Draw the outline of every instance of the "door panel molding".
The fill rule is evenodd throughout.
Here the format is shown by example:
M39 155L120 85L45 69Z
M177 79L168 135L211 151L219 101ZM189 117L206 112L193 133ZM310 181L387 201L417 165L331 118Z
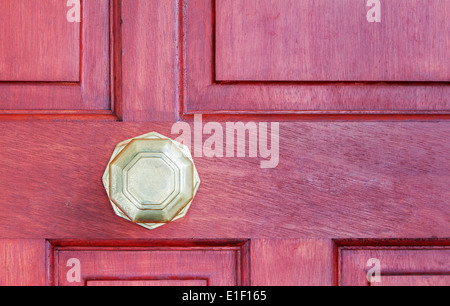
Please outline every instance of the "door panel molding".
M66 273L70 268L66 264L67 259L76 258L80 263L81 281L73 285L101 285L107 283L116 283L120 281L122 285L139 283L145 285L190 285L194 284L215 285L246 285L250 284L249 240L160 240L100 241L49 240L47 244L48 260L47 272L47 285L72 285L65 278ZM126 259L134 261L127 265ZM167 268L161 268L165 264Z
M396 286L410 285L414 286L429 285L433 286L450 285L450 239L384 239L380 240L374 239L345 239L343 240L335 240L335 273L336 285L343 286ZM372 267L365 264L372 258L378 260L380 264L381 282L372 283L368 281L367 275Z
M326 115L333 115L330 119L341 118L348 116L388 116L391 120L404 119L401 115L432 119L436 116L441 119L450 119L450 107L448 96L450 96L450 87L447 82L329 82L299 82L257 81L253 82L245 81L221 82L216 80L216 27L217 5L215 0L197 0L191 1L181 0L183 9L182 23L183 31L183 97L181 105L181 117L200 113L217 116L258 116L275 115L289 117L312 119L326 119Z
M71 59L72 54L65 54L67 62L76 61L79 68L79 79L72 81L58 81L43 79L43 81L28 81L25 77L22 81L18 76L15 80L0 82L0 119L13 117L22 119L29 118L35 118L42 119L44 115L50 118L63 116L69 118L81 118L88 113L91 117L98 115L104 119L105 112L109 112L108 115L112 115L114 107L110 92L112 87L110 79L111 66L110 59L110 44L113 40L111 22L110 18L114 5L118 0L104 0L100 1L82 1L82 16L77 44L79 51L78 57ZM58 20L63 20L69 24L65 19L69 7L64 5ZM56 35L64 36L69 34L63 32ZM36 41L34 48L40 49ZM60 60L57 65L65 65ZM47 9L54 9L50 4ZM34 14L32 10L27 14ZM14 63L18 66L23 63ZM57 5L53 1L51 5ZM46 33L40 33L45 37ZM19 37L20 40L26 37ZM47 44L51 44L50 40Z

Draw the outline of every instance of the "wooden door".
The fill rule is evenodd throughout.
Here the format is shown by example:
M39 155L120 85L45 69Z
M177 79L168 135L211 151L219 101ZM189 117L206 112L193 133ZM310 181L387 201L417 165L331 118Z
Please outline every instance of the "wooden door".
M450 181L450 67L449 50L450 0L373 1L359 0L95 0L81 0L77 22L77 1L55 0L26 1L0 0L0 131L0 285L366 285L367 275L372 268L371 259L380 260L382 282L370 285L449 285ZM249 145L244 158L238 155L237 143L228 158L226 152L212 157L196 154L194 158L202 183L186 217L151 231L116 217L100 180L116 143L153 131L175 139L174 122L188 122L194 131L200 114L203 126L216 121L226 132L228 123L244 122L249 129L244 140L255 136L250 128L264 121L272 132L279 131L279 160L274 167L261 168L264 154L251 155ZM211 134L201 129L200 135L192 135L191 149L203 144ZM81 266L80 279L69 283L68 273L78 262ZM259 137L270 130L256 129Z

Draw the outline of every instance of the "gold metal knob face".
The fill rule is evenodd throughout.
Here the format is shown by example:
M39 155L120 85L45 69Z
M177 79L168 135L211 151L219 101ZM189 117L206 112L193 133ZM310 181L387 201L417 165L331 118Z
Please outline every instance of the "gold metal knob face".
M199 176L188 148L181 144L157 133L153 132L123 142L117 145L103 176L103 183L115 212L118 216L149 229L153 229L181 218L185 216L199 187L200 181Z

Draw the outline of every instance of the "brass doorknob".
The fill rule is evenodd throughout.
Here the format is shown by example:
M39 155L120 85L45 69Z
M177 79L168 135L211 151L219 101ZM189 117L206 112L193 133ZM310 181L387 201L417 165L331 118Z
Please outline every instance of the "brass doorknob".
M153 229L181 218L185 216L199 187L200 179L189 150L186 146L157 133L153 132L119 143L115 149L103 176L103 182L115 213L121 217L149 229Z

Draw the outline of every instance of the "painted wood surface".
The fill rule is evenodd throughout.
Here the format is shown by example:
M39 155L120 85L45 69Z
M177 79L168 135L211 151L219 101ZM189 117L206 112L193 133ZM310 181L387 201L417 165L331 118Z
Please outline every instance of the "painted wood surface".
M181 33L179 27L179 22L181 7L178 0L165 0L163 1L123 1L121 6L123 51L122 55L123 73L123 99L121 105L121 113L119 117L124 121L158 121L173 122L177 118L181 95L180 82L181 75L180 48Z
M256 239L251 241L251 286L333 286L333 251L334 245L332 241L327 239Z
M409 1L397 0L381 1L380 23L368 22L367 15L370 9L365 0L309 0L305 1L287 0L221 0L216 2L215 12L216 22L216 81L223 81L410 81L426 81L445 82L450 80L450 65L448 53L450 38L443 29L450 29L450 0L413 0Z
M57 110L70 117L66 110L79 111L90 111L90 115L96 115L98 110L110 110L109 117L129 121L170 121L195 113L222 115L289 115L299 119L325 115L372 115L391 114L391 120L406 114L426 117L449 114L449 89L445 82L417 82L413 83L395 82L364 82L360 79L355 82L273 82L269 79L256 82L218 82L215 77L216 65L216 17L220 16L220 4L216 6L214 1L194 1L186 2L173 0L151 1L128 1L125 6L120 0L114 0L107 5L106 1L83 3L81 74L81 88L78 83L3 82L0 87L0 115L11 117L18 110L30 110L28 117L42 118L42 114L35 115L36 110L45 113ZM412 31L427 28L411 26Z
M442 18L449 6L448 1L432 1L432 6L430 1L412 1L420 7L427 7L422 10L415 6L410 17L395 9L385 14L403 14L391 16L401 24L406 19L410 23L429 10L428 19L416 24L411 24L406 33L404 29L394 26L391 32L385 33L393 36L416 35L418 40L397 40L398 47L405 48L412 57L398 55L399 59L394 67L383 65L376 69L371 69L370 59L364 59L364 65L357 65L357 61L345 62L340 58L346 54L332 48L315 52L314 41L327 34L308 24L313 37L308 40L309 45L304 52L316 57L318 63L326 54L327 60L339 59L329 68L329 76L324 73L321 81L315 74L322 74L312 69L303 75L284 77L291 81L274 80L290 74L289 70L299 66L291 62L288 70L284 70L283 64L288 64L289 60L284 61L283 52L288 52L291 58L301 56L291 50L288 42L272 46L264 36L259 42L252 42L252 31L262 31L266 28L276 27L277 23L269 18L255 28L242 28L239 35L231 37L231 33L221 33L221 19L224 24L233 7L242 4L248 7L229 18L230 23L236 25L232 31L240 31L240 26L256 18L264 16L264 12L280 12L279 22L281 22L281 12L290 9L284 5L292 4L292 10L303 5L310 7L308 16L321 16L319 20L332 16L344 8L343 3L347 3L351 11L358 2L361 6L361 15L355 16L347 14L333 29L346 28L362 18L367 9L362 1L273 1L265 0L258 3L258 13L250 8L256 1L225 1L185 0L183 14L183 48L184 52L183 67L183 113L260 115L265 114L299 115L342 114L448 114L450 109L450 88L447 83L449 61L445 54L448 44L447 36L442 36L436 28L441 26L432 15L436 14ZM241 69L249 74L269 64L269 69L257 77L246 76L257 81L243 81L235 79L246 78L235 71ZM273 40L291 36L293 30L290 23L285 27L280 26L276 30L278 36L269 37ZM416 46L437 34L435 50L427 52ZM357 54L361 44L349 44L344 40L345 49ZM385 62L392 59L383 55L394 55L399 50L390 50L376 55ZM367 20L362 20L362 24L351 31L376 31L367 29ZM329 3L326 11L331 13L323 17L320 4ZM442 57L435 59L433 51L445 53ZM349 35L349 40L355 37L344 30L340 35ZM233 65L229 64L229 53L233 53ZM421 80L420 82L398 82L398 80ZM256 52L252 52L254 45L262 47ZM400 6L407 5L402 1L393 1ZM249 44L238 37L249 37ZM354 82L340 82L350 78L355 78ZM293 24L307 22L302 18ZM416 68L421 64L423 59L424 68ZM379 82L366 82L371 78ZM248 52L251 57L246 57L243 53ZM373 45L375 53L378 42ZM443 82L422 82L439 80ZM327 40L333 42L334 37ZM395 48L396 44L388 47ZM228 78L232 80L222 82Z
M0 136L0 168L3 178L0 193L0 217L1 237L34 238L124 239L129 238L304 238L395 238L414 237L418 238L447 237L450 229L449 214L449 143L444 141L450 132L450 125L446 122L427 123L423 122L362 122L344 123L324 122L302 123L288 122L280 124L279 165L274 169L260 169L261 158L194 158L202 183L187 217L151 232L115 216L103 186L101 178L116 143L154 130L175 139L171 132L171 125L165 124L87 122L83 123L45 122L0 122L0 130L7 131Z
M116 281L87 281L87 286L102 287L144 287L167 286L193 286L195 287L204 286L208 285L206 280L152 280L134 281L118 280Z
M448 246L427 246L405 247L356 247L342 248L339 253L339 284L345 286L365 286L369 285L380 286L400 286L404 285L413 286L429 286L450 285L450 266L449 262L450 256L450 250ZM373 266L366 266L369 259L376 259L380 261L381 275L381 283L376 284L369 283L367 279L367 274Z
M240 284L256 286L291 286L368 285L366 274L370 267L365 266L368 259L375 258L381 261L382 282L370 284L374 286L448 286L450 270L448 266L449 248L449 239L433 239L421 240L411 239L379 240L371 239L333 240L327 239L291 239L215 240L94 240L54 240L0 239L0 285L30 285L39 286L46 285L128 286L199 286L219 284ZM74 265L71 260L77 259L81 277L79 283L72 283Z
M44 239L32 240L0 239L0 286L44 286L46 282L47 261L46 260L46 244Z
M423 286L430 287L448 287L450 284L450 275L416 275L412 276L408 275L401 276L388 276L384 277L382 283L375 283L371 286L378 287L425 287Z
M30 1L24 0L5 0L0 2L0 10L2 14L2 21L3 25L0 30L0 81L14 81L23 82L27 81L44 82L78 82L80 77L80 23L68 23L67 18L67 7L63 1L57 0Z
M32 111L79 110L111 110L110 87L109 77L110 71L110 6L108 0L90 1L83 1L82 18L81 23L71 23L67 21L67 1L56 0L34 1L13 1L7 0L2 2L0 9L8 19L0 31L0 107L0 115L5 115L26 110Z
M14 81L0 81L0 186L0 238L19 238L0 241L0 284L58 284L51 280L56 274L61 281L67 268L63 263L71 256L78 256L87 262L86 280L95 275L104 275L104 279L92 278L92 285L125 277L129 285L135 282L198 281L199 274L217 275L214 284L338 284L340 280L357 280L359 285L366 275L359 263L369 255L383 257L393 272L418 273L419 278L398 278L397 274L389 275L388 284L438 284L447 282L448 248L415 244L413 248L403 245L394 253L382 245L373 254L370 243L362 240L356 249L347 249L340 258L332 238L435 238L448 238L450 230L449 210L450 178L449 133L450 87L440 79L448 68L445 63L437 70L420 66L414 71L402 68L386 71L365 69L341 71L347 76L360 73L358 82L273 82L270 77L291 73L280 68L255 77L259 82L221 82L220 78L233 78L237 64L220 68L221 52L246 51L221 45L220 39L230 38L230 34L215 33L230 10L231 3L205 0L107 1L84 1L81 39L80 82L65 82L75 70L61 67L70 57L55 58L55 70L25 70L25 64L17 65L7 78L20 77ZM207 120L280 120L280 162L276 169L260 169L261 158L195 158L202 183L188 216L151 232L119 218L113 212L100 179L117 142L153 131L172 137L170 128L176 119L190 120L195 113L204 114ZM440 42L431 53L421 53L422 59L432 67L442 46ZM245 248L221 244L224 239L249 241ZM418 35L417 45L435 36L423 37L415 24L410 30ZM363 75L385 79L380 83L365 82ZM170 277L160 263L173 263ZM48 242L43 239L73 239L77 242ZM336 269L339 257L345 264L345 273ZM434 31L428 18L420 29ZM422 80L418 82L386 82L394 79ZM159 271L155 277L141 271ZM286 0L273 4L281 9ZM32 18L22 26L29 27L34 22ZM268 48L258 56L271 55ZM232 19L236 24L243 21L233 15ZM63 28L57 28L58 35L68 31ZM197 239L210 239L198 246ZM148 249L136 254L135 247ZM408 50L414 53L419 49L414 45ZM416 11L410 21L424 12ZM39 46L33 37L31 48ZM131 262L134 270L128 270L127 262ZM61 51L56 43L52 51Z
M403 287L407 286L410 287L426 286L435 287L448 287L450 284L450 275L416 275L412 276L408 275L402 276L384 276L382 283L375 283L371 285L374 286Z
M140 245L126 247L118 245L114 247L90 246L56 246L52 252L54 263L52 278L52 283L63 286L72 285L105 285L110 282L117 285L138 285L188 285L229 286L244 285L248 282L244 278L243 261L249 260L242 257L242 248L244 244L217 243L213 246L206 243L197 245L181 242L177 245L168 246L161 242L155 246L148 246ZM71 259L77 259L80 275L80 280L73 279Z

